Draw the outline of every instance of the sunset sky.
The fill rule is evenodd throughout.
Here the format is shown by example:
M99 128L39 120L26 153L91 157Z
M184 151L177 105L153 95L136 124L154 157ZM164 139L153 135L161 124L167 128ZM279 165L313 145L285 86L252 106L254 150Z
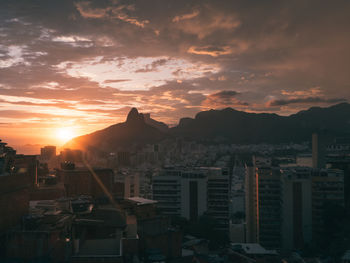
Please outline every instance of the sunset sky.
M152 117L174 126L181 117L193 117L198 111L228 107L251 112L272 112L285 115L314 106L326 106L350 100L350 0L320 1L279 1L260 0L250 1L226 1L150 0L130 1L112 0L80 1L66 0L0 0L0 138L13 145L30 144L63 144L65 140L58 135L69 129L71 136L84 134L124 120L131 107L136 107L142 112L150 112Z

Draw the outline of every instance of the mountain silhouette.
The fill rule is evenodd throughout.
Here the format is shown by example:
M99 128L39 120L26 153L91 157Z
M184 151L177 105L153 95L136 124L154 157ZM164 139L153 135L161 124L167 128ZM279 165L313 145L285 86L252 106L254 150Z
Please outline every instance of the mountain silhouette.
M144 119L145 123L150 125L151 126L156 128L164 132L167 132L169 128L167 125L162 122L157 121L151 118L149 113L145 113L147 114L143 114Z
M350 134L350 103L342 103L327 108L313 107L307 110L288 116L281 116L276 114L262 113L249 113L235 110L231 108L227 108L222 110L212 110L200 112L196 115L194 119L188 118L181 119L178 126L174 127L171 132L175 136L179 136L191 139L212 141L216 139L226 141L232 143L284 143L309 141L312 133L320 130L327 131L330 135L337 136L345 136Z
M314 107L289 116L281 116L276 114L264 113L249 113L228 108L221 110L212 110L199 112L194 118L182 118L177 126L169 128L163 123L151 119L149 115L140 113L134 108L129 112L126 122L113 125L105 129L86 135L75 138L66 145L67 147L85 149L93 147L108 152L120 147L128 147L132 145L144 145L148 143L156 143L166 138L180 137L185 139L215 143L216 142L244 144L257 143L285 143L310 141L312 133L322 130L333 136L348 136L350 132L350 103L342 103L326 108Z
M133 146L143 145L149 143L155 143L167 137L168 135L158 129L146 123L143 114L138 112L137 108L132 108L127 117L125 122L113 125L101 130L85 135L77 137L68 142L64 147L85 150L93 150L105 152L112 152L123 147L126 148ZM160 122L154 121L155 124L160 125Z

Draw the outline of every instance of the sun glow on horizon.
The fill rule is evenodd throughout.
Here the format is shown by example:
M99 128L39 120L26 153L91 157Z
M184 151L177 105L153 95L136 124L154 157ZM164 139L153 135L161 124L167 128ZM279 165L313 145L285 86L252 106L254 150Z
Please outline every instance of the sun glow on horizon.
M74 130L70 127L63 127L56 129L55 135L58 140L63 143L65 143L72 139L72 138L76 137L76 134Z

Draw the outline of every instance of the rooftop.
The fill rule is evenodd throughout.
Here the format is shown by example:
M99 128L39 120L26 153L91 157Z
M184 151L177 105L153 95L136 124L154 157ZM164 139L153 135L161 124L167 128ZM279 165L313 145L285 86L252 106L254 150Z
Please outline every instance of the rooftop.
M277 255L277 252L274 250L268 250L262 247L260 244L256 243L231 243L231 249L234 250L243 250L245 254L258 255Z
M105 227L125 228L126 226L126 221L125 214L121 211L117 209L113 208L96 208L92 210L92 213L84 216L83 215L76 220L76 223L80 224L89 225L102 225Z
M62 229L67 223L72 222L74 216L70 214L53 214L51 215L29 215L25 217L24 216L22 228L14 229L12 230L16 232L18 231L33 232L47 232L54 231L58 229Z
M147 199L140 197L131 197L126 199L129 200L133 202L137 203L138 206L141 205L155 204L159 202L154 200L148 199Z

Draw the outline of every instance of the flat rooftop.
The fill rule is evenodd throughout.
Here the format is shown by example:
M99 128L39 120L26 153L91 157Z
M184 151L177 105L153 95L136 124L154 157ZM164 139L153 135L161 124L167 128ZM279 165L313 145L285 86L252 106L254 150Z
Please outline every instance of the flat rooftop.
M133 202L136 202L138 206L139 205L155 204L159 202L154 200L148 199L147 199L139 197L131 197L126 199L129 200Z

